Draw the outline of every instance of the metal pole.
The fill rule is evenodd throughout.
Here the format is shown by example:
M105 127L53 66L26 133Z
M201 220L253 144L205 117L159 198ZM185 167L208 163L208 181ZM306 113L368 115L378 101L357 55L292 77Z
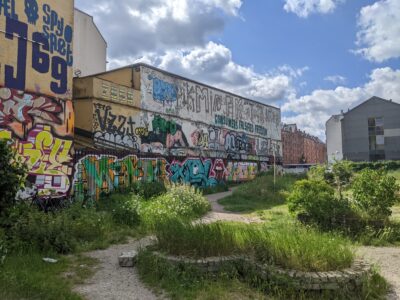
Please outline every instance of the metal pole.
M275 192L276 176L276 157L275 146L273 151L274 163L274 181L273 179L274 185L274 192Z

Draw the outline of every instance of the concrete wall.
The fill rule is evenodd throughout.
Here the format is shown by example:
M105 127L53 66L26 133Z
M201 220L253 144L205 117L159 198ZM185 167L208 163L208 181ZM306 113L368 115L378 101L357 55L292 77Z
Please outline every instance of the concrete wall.
M341 123L343 116L338 115L330 117L326 124L326 141L327 149L328 163L334 163L335 160L342 160L343 158L342 134Z
M74 76L82 77L106 71L107 44L94 22L93 17L75 8L74 15L74 27L75 31L74 40L74 51L75 55L74 62Z
M343 150L344 158L355 161L367 161L370 159L369 154L368 118L375 117L383 117L384 121L385 139L385 154L387 160L396 160L400 159L400 105L389 101L374 97L344 115L342 122Z
M29 179L38 187L40 194L66 194L70 191L73 165L72 158L72 144L74 124L74 118L72 102L72 79L73 51L73 0L57 1L47 1L37 0L21 1L9 1L0 11L0 29L8 33L0 32L0 60L1 64L0 73L0 138L10 139L21 159L29 166Z

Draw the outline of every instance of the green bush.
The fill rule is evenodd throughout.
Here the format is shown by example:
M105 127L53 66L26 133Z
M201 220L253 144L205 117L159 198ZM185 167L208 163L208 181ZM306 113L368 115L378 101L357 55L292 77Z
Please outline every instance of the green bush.
M133 194L112 194L111 196L105 197L100 198L96 205L98 210L102 211L106 211L110 213L113 217L114 222L121 225L134 226L139 224L140 220L138 211L140 206L140 196Z
M106 228L112 221L109 214L96 212L94 208L86 209L77 204L72 207L56 213L45 213L29 207L25 205L21 205L12 212L12 217L15 221L10 229L9 236L11 245L14 250L34 250L46 253L48 252L69 253L74 251L83 244L95 241L101 239L105 239Z
M15 203L15 197L17 192L23 184L26 174L26 166L17 158L16 154L7 143L7 141L0 139L0 207L0 227L2 224L2 218L4 218L9 208L11 208Z
M166 192L166 188L164 183L159 181L151 182L142 181L138 181L134 183L132 187L132 191L136 194L142 197L143 199L148 200L152 198L160 195Z
M337 222L353 217L353 212L347 199L336 199L334 190L330 185L323 181L309 180L300 180L295 183L292 191L287 198L289 211L300 219L314 223L325 229L335 229L331 227L337 226Z
M391 208L398 200L397 194L400 190L400 186L396 182L396 178L387 174L387 172L383 170L373 170L366 168L359 172L358 176L355 179L352 186L353 190L353 198L358 207L367 213L370 218L377 220L385 220L392 214Z
M179 217L192 219L201 216L210 210L210 205L207 200L203 197L202 193L193 187L186 185L173 185L168 188L166 193L155 198L154 200L147 203L140 210L140 215L146 225L150 226L150 227L159 222L160 220Z

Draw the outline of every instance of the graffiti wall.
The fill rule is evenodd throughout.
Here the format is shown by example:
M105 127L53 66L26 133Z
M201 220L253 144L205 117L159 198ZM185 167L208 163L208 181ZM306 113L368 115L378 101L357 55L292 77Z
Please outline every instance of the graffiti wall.
M131 150L146 153L153 153L168 156L198 156L216 158L244 160L268 160L268 156L272 155L274 144L273 140L269 138L263 138L243 132L215 125L211 125L181 119L163 114L141 110L109 102L95 101L93 105L93 133L94 143L100 148ZM280 152L280 142L276 142L277 154L278 156Z
M150 124L149 132L153 130L152 125L154 117L160 116L173 125L173 129L178 128L178 136L174 137L174 133L169 133L172 138L179 141L178 146L185 143L187 147L198 152L202 150L211 150L210 157L215 157L213 152L226 151L226 157L240 159L251 159L256 157L272 155L273 150L279 157L281 153L280 144L281 137L280 124L280 109L265 105L213 88L187 80L176 77L145 66L141 66L141 109L152 112L144 114L141 125ZM167 148L172 145L162 144Z
M73 0L59 1L27 0L22 1L8 0L0 2L0 118L0 138L7 138L16 149L18 154L27 164L29 168L29 179L35 183L39 189L40 194L67 194L71 186L73 165L72 154L72 143L74 127L74 119L72 101L72 73L73 55L72 51L73 31Z
M88 153L80 151L77 157L75 166L73 184L74 195L78 200L87 197L94 199L98 199L101 195L128 188L135 182L140 181L153 182L157 181L166 182L190 184L201 188L214 186L222 182L241 182L254 179L260 169L257 162L244 162L228 161L221 159L206 159L194 157L180 160L177 158L165 158L161 156L140 156L122 152L109 154L95 153Z

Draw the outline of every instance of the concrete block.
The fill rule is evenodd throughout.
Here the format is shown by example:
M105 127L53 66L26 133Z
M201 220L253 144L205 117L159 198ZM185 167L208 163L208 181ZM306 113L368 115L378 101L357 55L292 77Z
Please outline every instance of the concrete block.
M128 252L123 252L118 258L119 263L120 267L132 267L135 265L137 257L137 252L135 251L132 251Z

